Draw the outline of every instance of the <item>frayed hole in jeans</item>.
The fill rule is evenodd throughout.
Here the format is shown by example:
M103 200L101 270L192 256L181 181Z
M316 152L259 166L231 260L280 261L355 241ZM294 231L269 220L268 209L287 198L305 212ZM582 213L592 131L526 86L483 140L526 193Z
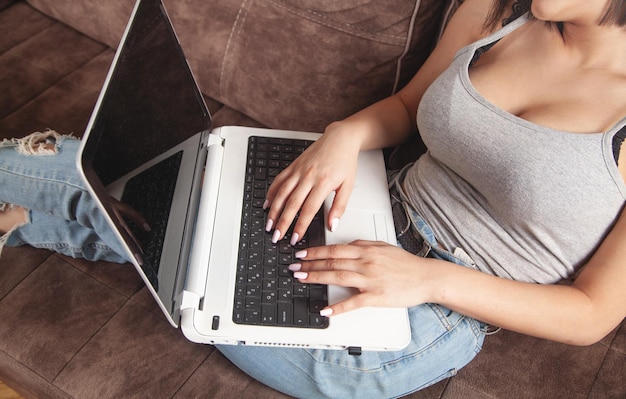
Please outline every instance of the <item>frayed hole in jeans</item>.
M45 132L35 132L25 137L13 140L17 147L17 151L22 154L29 155L53 155L57 153L57 144L62 135L53 130L49 130Z

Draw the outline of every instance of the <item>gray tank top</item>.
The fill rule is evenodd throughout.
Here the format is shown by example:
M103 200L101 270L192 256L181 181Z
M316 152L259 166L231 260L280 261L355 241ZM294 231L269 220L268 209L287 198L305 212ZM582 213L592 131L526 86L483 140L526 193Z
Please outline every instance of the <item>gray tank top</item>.
M527 22L526 15L512 22L494 34L459 51L450 67L434 82L424 95L418 110L417 121L421 136L429 149L407 173L403 185L413 207L429 223L440 243L448 249L462 248L473 260L477 269L490 274L520 281L543 283L553 283L572 276L589 258L613 226L623 207L626 196L626 187L613 158L612 138L626 123L626 118L605 133L580 134L556 130L534 124L506 112L490 103L475 90L469 78L468 68L476 50L496 41Z

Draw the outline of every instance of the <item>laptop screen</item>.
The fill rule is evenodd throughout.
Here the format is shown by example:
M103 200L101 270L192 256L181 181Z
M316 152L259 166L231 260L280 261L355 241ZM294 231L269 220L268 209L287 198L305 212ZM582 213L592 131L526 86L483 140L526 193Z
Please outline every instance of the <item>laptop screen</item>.
M140 2L118 58L105 93L90 132L90 146L85 148L85 156L90 158L92 167L104 186L197 133L210 127L210 117L195 83L171 26L159 1L148 0Z
M176 262L169 262L167 270L159 270L160 254L168 218L167 214L158 210L168 211L173 199L163 200L168 195L172 195L177 179L168 180L167 195L163 192L167 185L161 172L150 175L148 181L156 181L157 191L134 190L134 198L143 197L143 209L126 198L130 180L126 184L121 200L143 215L152 229L146 232L120 214L109 197L107 186L199 133L209 131L211 118L193 77L168 17L159 0L143 0L138 2L131 21L120 46L86 133L79 162L90 187L94 191L150 283L159 296L168 313L172 314L172 295L177 276ZM160 163L161 171L175 171L177 165ZM180 158L169 157L168 161L180 162ZM155 249L155 242L161 245Z

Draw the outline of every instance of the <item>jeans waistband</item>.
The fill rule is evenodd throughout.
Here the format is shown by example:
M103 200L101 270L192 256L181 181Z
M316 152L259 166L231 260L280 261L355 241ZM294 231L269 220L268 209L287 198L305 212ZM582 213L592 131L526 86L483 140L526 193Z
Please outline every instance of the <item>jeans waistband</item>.
M441 245L438 241L432 229L424 219L411 205L402 187L402 182L407 171L413 164L409 164L399 171L390 172L388 179L389 181L389 189L397 240L404 249L418 256L436 258L449 261L464 266L474 268L474 263L470 256L461 248L455 248L452 252Z

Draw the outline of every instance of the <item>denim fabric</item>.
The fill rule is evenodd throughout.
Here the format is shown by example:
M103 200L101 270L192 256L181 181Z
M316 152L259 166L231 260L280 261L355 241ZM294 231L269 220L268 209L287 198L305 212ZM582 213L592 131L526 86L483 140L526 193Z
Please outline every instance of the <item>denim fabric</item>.
M22 206L28 210L28 222L5 235L2 240L7 246L17 246L27 244L35 247L46 248L69 256L84 258L91 260L104 260L122 263L127 262L122 247L84 186L76 168L76 157L80 141L71 137L59 135L53 132L34 134L23 139L7 140L0 145L0 205L4 206L8 204ZM47 143L54 146L52 150L43 150L42 144Z
M350 356L347 351L235 346L218 346L219 350L246 373L271 387L296 397L309 398L374 398L399 397L420 389L453 375L481 350L486 328L482 323L435 304L425 304L408 309L412 331L412 341L403 351L385 352L366 352L359 356ZM95 260L126 262L121 247L77 174L75 162L79 141L68 137L53 135L49 137L56 146L53 152L24 153L24 141L5 141L0 146L0 208L9 203L29 209L29 221L3 237L7 245L15 246L25 244L46 248L71 256ZM436 240L427 224L418 215L406 208L411 220L414 235L423 237L425 254L462 263L458 258L437 246Z
M389 352L366 352L359 356L351 356L344 350L317 350L265 347L227 346L221 345L217 348L238 367L257 380L277 390L299 398L396 398L424 388L451 376L472 360L482 347L487 328L485 324L436 304L422 304L408 309L412 333L412 341L404 350ZM410 208L404 207L412 223L413 236L421 238L423 249L420 254L450 261L469 267L468 263L439 246L432 231L426 222ZM401 175L390 183L400 185ZM402 196L402 189L398 186L396 191Z
M257 380L277 390L298 398L350 398L367 399L396 398L424 388L451 376L472 360L480 350L485 336L485 326L473 319L466 317L435 304L424 304L409 309L412 333L412 341L404 350L387 352L365 352L359 356L350 355L344 350L317 350L286 348L219 345L218 349L238 367Z

